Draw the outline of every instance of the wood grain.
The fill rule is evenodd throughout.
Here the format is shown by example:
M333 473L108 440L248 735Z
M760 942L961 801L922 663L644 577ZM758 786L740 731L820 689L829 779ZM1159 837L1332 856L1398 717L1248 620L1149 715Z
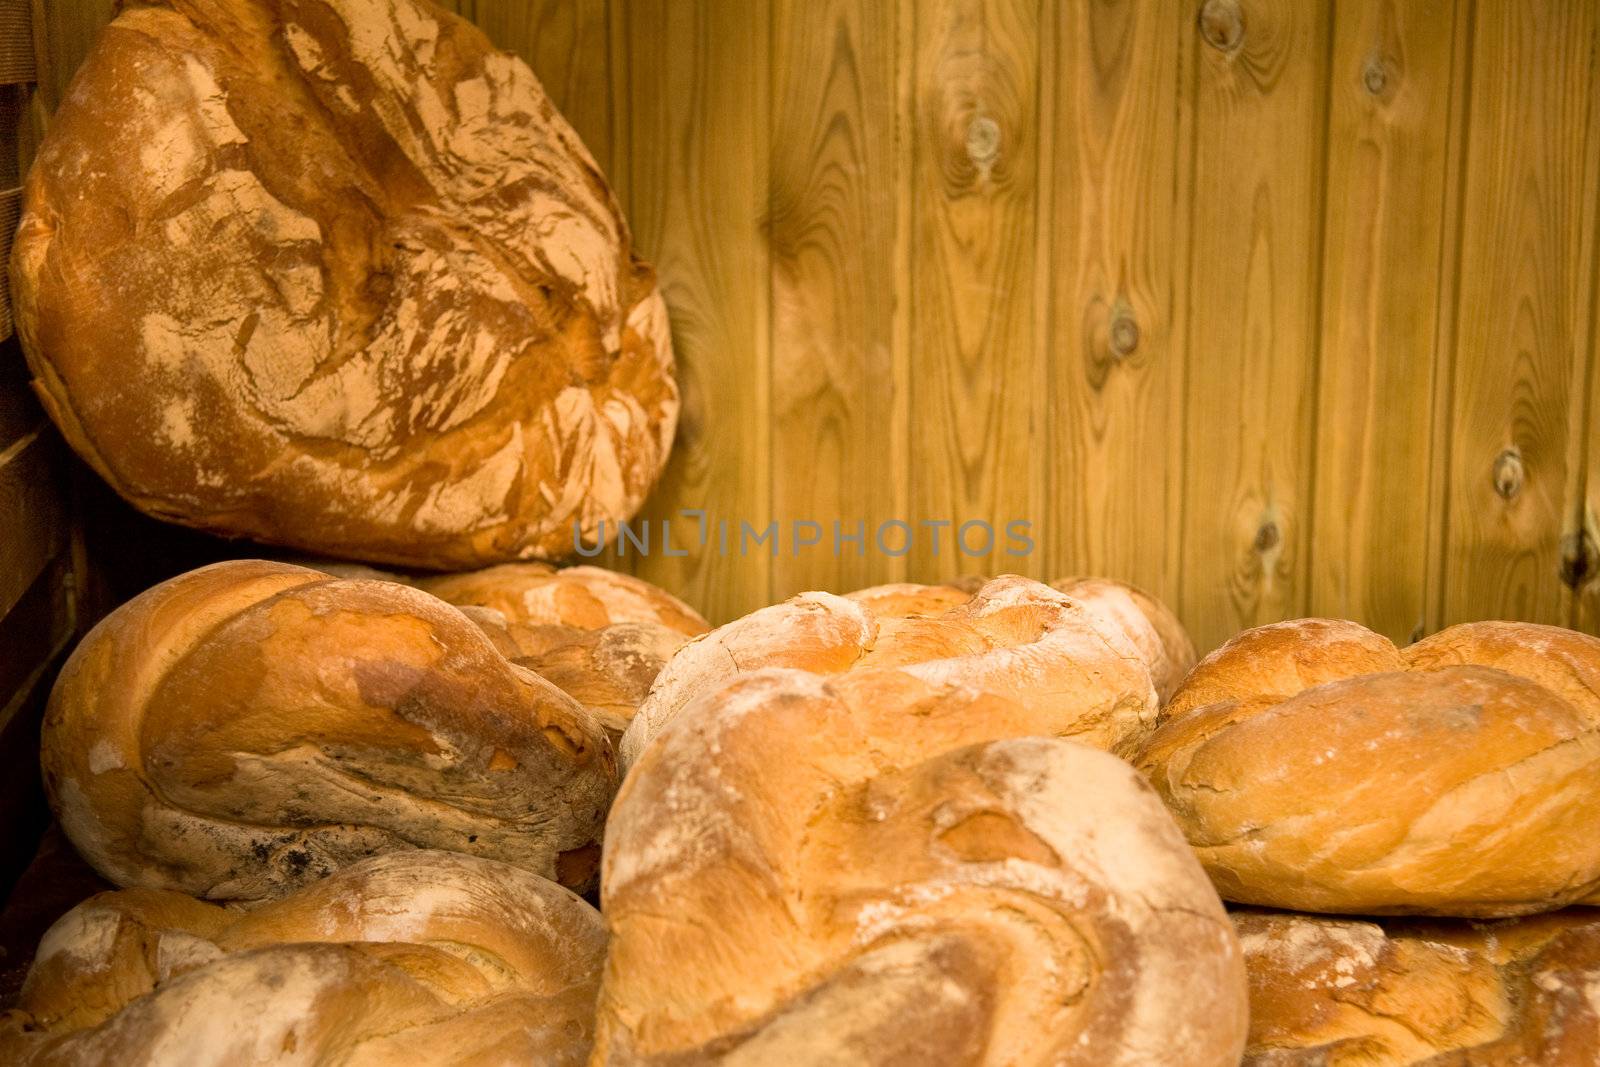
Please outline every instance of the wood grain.
M1188 279L1186 418L1183 472L1181 612L1201 649L1213 647L1238 629L1302 613L1307 609L1306 564L1309 532L1325 104L1326 8L1288 0L1208 0L1192 30L1198 55L1194 93L1193 228Z
M917 4L913 43L916 157L913 187L911 373L909 521L917 524L918 545L908 558L910 575L917 580L938 580L959 573L1044 573L1043 552L1021 557L1005 555L1005 524L1029 520L1040 533L1045 459L1034 431L1044 420L1043 370L1036 349L1036 215L1038 208L1038 9L1020 0L923 0ZM961 525L987 521L995 533L989 552L962 555L952 543ZM982 548L982 529L974 526L969 544ZM941 531L919 524L948 522Z
M661 484L642 517L659 536L661 521L670 521L674 548L688 556L667 556L658 549L636 563L637 573L676 592L716 621L735 617L769 603L772 561L762 548L739 554L739 523L747 521L760 530L770 515L769 254L763 228L767 209L770 10L766 3L717 0L688 4L664 0L627 0L612 74L621 117L616 135L627 147L620 183L641 254L655 264L670 310L683 406L673 457ZM734 533L727 554L718 545L716 522L728 521ZM704 511L708 544L699 546L700 520L678 514L681 508Z
M772 597L777 600L816 587L843 591L899 577L904 560L875 551L872 543L882 522L905 514L907 393L896 385L897 351L893 316L907 280L898 260L897 201L903 189L895 148L905 131L896 89L896 13L892 5L862 5L851 0L779 0L774 9L773 128L784 133L773 139L767 224L772 276L772 509L783 522L818 521L820 543L774 561Z
M1341 8L1333 27L1323 263L1314 510L1310 551L1310 612L1359 620L1400 642L1427 628L1427 562L1430 549L1429 472L1441 458L1433 452L1436 378L1450 366L1438 336L1443 260L1453 264L1455 226L1447 225L1446 204L1455 184L1451 163L1456 116L1467 81L1462 48L1469 7L1459 0L1370 0Z
M1052 27L1056 74L1044 80L1053 90L1053 174L1047 185L1051 206L1046 250L1051 302L1045 357L1049 370L1049 479L1047 544L1052 575L1101 574L1129 580L1164 598L1177 598L1177 539L1164 536L1179 516L1181 482L1165 473L1181 468L1183 345L1172 314L1189 209L1177 200L1180 155L1177 100L1181 52L1193 11L1185 0L1118 0L1108 3L1057 5Z
M1453 379L1442 622L1485 617L1561 622L1570 617L1569 588L1560 581L1560 540L1578 525L1581 469L1574 446L1581 440L1593 293L1600 108L1596 108L1597 57L1600 53L1600 9L1585 0L1528 4L1507 0L1478 0L1473 38L1471 128L1462 206L1462 248Z

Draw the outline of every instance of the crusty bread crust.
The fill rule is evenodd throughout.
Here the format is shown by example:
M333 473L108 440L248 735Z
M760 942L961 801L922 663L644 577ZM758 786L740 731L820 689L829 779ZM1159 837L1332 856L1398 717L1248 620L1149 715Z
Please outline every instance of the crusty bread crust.
M655 738L626 779L607 829L602 904L613 934L600 999L595 1062L621 1065L705 1062L796 1063L1080 1064L1101 1067L1234 1065L1243 1047L1246 991L1239 951L1217 897L1158 799L1123 761L1083 745L1041 736L1056 721L1051 707L887 668L832 676L791 669L756 670L701 695Z
M1579 907L1551 914L1489 922L1437 920L1357 920L1245 909L1233 915L1244 949L1251 987L1251 1025L1245 1067L1320 1067L1331 1064L1401 1065L1590 1065L1600 1061L1600 912Z
M1593 688L1600 669L1600 640L1556 628L1517 623L1483 623L1453 628L1403 651L1355 623L1310 619L1259 627L1241 634L1201 662L1163 711L1163 724L1136 758L1174 812L1225 899L1309 911L1367 914L1407 913L1491 917L1549 910L1586 899L1600 884L1600 698Z
M259 561L233 561L190 572L145 592L103 620L74 651L52 693L43 728L42 765L52 804L74 845L97 870L116 884L168 888L218 900L274 897L373 853L420 847L443 848L500 859L580 889L592 883L602 823L617 780L610 744L596 719L566 693L499 655L481 630L450 605L416 589L385 581L336 579L308 569Z
M18 1067L97 1067L107 1064L347 1063L389 1067L546 1064L578 1067L592 1042L593 1006L606 938L599 913L570 892L521 868L460 854L418 850L371 858L243 914L163 890L132 889L100 894L64 915L45 936L16 1010L0 1020L0 1060Z
M131 0L100 37L52 120L30 176L11 267L18 330L44 404L74 448L131 503L163 519L338 556L443 569L572 552L575 525L585 539L635 512L666 462L679 408L665 308L651 269L633 255L627 225L596 164L521 60L493 48L478 28L424 0Z
M666 665L624 736L619 750L624 767L631 766L645 747L689 702L747 671L768 667L798 668L823 675L897 668L932 682L967 685L1032 702L1054 713L1045 735L1066 736L1099 748L1123 751L1137 744L1155 721L1158 703L1148 663L1122 621L1036 581L1010 574L987 581L970 593L947 586L883 585L843 596L813 591L757 611L691 641Z

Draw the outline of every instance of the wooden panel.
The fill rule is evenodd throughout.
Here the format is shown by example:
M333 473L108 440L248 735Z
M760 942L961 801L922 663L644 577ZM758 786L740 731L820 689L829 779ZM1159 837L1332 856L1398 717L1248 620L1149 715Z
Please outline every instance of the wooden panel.
M59 492L61 474L53 431L41 427L0 451L0 529L6 533L0 539L0 616L4 616L25 592L47 564L66 545L67 517Z
M9 611L0 616L0 647L6 651L0 658L0 710L0 728L4 727L12 710L26 702L23 694L37 684L40 668L61 652L76 623L71 553L61 552L44 567Z
M772 143L768 228L772 260L772 514L784 521L818 521L820 544L781 556L774 564L773 599L816 587L843 591L894 578L904 566L871 546L880 523L905 514L905 392L894 387L906 353L897 349L894 316L902 283L896 227L900 183L895 150L900 136L896 79L896 13L893 5L862 5L851 0L780 0L774 8L774 129L785 132ZM861 532L858 544L842 539Z
M1194 91L1193 233L1188 292L1186 425L1183 482L1181 611L1201 649L1216 645L1239 629L1305 611L1318 274L1325 98L1326 9L1294 0L1207 0L1195 25L1199 53Z
M1043 502L1044 458L1032 433L1044 418L1043 365L1036 351L1035 259L1039 133L1037 110L1039 24L1037 6L1020 0L924 0L916 5L913 47L916 156L912 206L911 349L915 361L906 383L910 396L910 517L915 523L948 522L935 555L932 528L920 530L908 570L918 580L997 571L1041 573L1043 554L1019 558L1003 554L1005 523L1037 519ZM991 551L981 556L959 555L952 547L956 527L970 521L988 521L997 535Z
M1176 597L1176 539L1163 536L1179 513L1178 480L1162 473L1178 467L1182 438L1182 339L1174 324L1175 271L1181 270L1187 205L1177 203L1179 145L1176 100L1181 53L1193 12L1187 0L1118 0L1110 3L1057 4L1053 29L1057 73L1045 83L1054 86L1054 155L1048 252L1053 287L1048 335L1050 480L1047 538L1051 575L1104 574L1130 580L1163 597Z
M571 123L604 171L611 169L611 105L609 67L608 0L443 0L442 6L456 11L480 25L497 47L514 52L530 64L561 114Z
M1369 0L1341 7L1335 22L1331 65L1320 372L1310 599L1311 613L1358 619L1400 642L1425 629L1430 522L1430 473L1440 459L1433 451L1436 371L1449 369L1438 342L1442 260L1455 267L1455 226L1446 226L1446 203L1455 186L1451 164L1465 76L1467 5L1459 0Z
M767 207L769 10L766 3L719 0L688 4L666 0L628 0L612 70L619 107L618 143L628 145L620 183L641 254L655 264L668 301L684 404L672 461L644 517L651 525L671 520L673 544L688 557L654 554L637 562L637 573L678 593L715 620L732 618L768 603L771 558L759 550L738 554L738 524L747 521L759 529L770 514L769 424L769 262L762 226ZM684 507L706 511L711 544L698 548L699 521L677 514ZM728 521L735 534L728 554L718 551L715 522Z
M1560 580L1560 538L1578 521L1581 468L1575 451L1583 430L1584 354L1591 326L1600 109L1595 105L1600 41L1600 8L1587 0L1530 4L1514 0L1477 0L1474 33L1471 126L1462 209L1463 229L1451 430L1443 622L1496 616L1559 623L1570 616L1569 588Z

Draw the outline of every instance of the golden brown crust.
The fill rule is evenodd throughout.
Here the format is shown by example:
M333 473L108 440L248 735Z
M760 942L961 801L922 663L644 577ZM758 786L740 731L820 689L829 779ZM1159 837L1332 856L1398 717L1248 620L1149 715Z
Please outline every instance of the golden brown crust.
M1515 1065L1589 1065L1600 1061L1600 914L1587 908L1489 923L1449 921L1353 920L1247 910L1234 913L1250 976L1251 1020L1246 1067L1345 1067L1412 1064L1511 1067Z
M562 554L635 512L664 465L679 409L665 308L651 269L633 255L627 223L594 162L522 61L495 50L473 25L422 0L133 0L102 34L53 118L29 179L11 266L18 328L43 403L76 450L123 495L149 514L219 532L361 559L439 568Z
M595 1063L674 1065L726 1056L771 1063L936 1062L943 1064L1235 1064L1245 1035L1245 989L1238 951L1214 893L1159 802L1120 760L1082 745L1038 736L1054 719L1049 708L890 669L825 676L767 668L703 694L647 748L625 782L607 832L603 903L613 933L602 987Z
M545 879L506 864L451 853L414 851L368 859L274 902L241 914L167 891L134 889L101 894L74 908L48 931L15 1012L0 1020L0 1058L22 1067L87 1067L100 1064L253 1062L263 1049L279 1052L283 1062L384 1064L405 1067L415 1063L582 1064L592 1040L593 1005L605 943L604 922L584 901Z
M1304 620L1247 630L1199 664L1163 712L1163 724L1136 759L1173 811L1225 899L1309 911L1374 914L1515 915L1561 907L1600 889L1600 799L1600 719L1539 680L1572 680L1600 642L1553 642L1567 658L1544 656L1517 624L1490 624L1442 635L1402 655L1384 639L1350 622ZM1581 699L1589 691L1566 685Z
M1052 725L1043 732L1107 749L1124 750L1137 743L1154 722L1157 700L1148 665L1119 622L1039 582L1011 575L988 580L971 595L947 586L917 587L906 585L877 587L844 597L814 591L758 611L691 641L667 664L623 738L619 751L625 768L690 701L746 672L767 667L796 668L824 675L901 669L933 683L961 684L1028 701L1052 711Z
M1052 581L1052 587L1090 605L1122 623L1130 638L1147 660L1160 698L1164 702L1169 699L1196 663L1196 650L1186 630L1173 611L1164 603L1134 585L1109 578L1079 577Z
M237 560L204 568L159 585L114 612L84 639L65 667L51 697L43 730L42 763L52 803L73 843L102 874L118 884L171 888L217 900L273 897L373 853L416 847L445 848L499 859L560 879L564 856L593 851L617 776L610 746L595 717L554 686L501 658L479 629L449 605L415 589L384 581L340 580L289 565Z

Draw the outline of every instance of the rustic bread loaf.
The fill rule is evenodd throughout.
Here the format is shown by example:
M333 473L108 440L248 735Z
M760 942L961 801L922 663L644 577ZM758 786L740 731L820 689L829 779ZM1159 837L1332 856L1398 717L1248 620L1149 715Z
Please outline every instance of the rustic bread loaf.
M1600 912L1578 908L1550 914L1482 923L1446 920L1363 921L1248 910L1233 915L1243 945L1250 982L1250 1039L1244 1062L1249 1067L1446 1065L1588 1067L1600 1060Z
M1120 621L1148 664L1159 695L1163 702L1170 698L1196 662L1196 650L1186 630L1173 611L1163 602L1131 584L1108 578L1080 577L1052 581L1052 587Z
M1241 634L1200 663L1163 711L1163 723L1136 759L1171 808L1224 897L1239 902L1323 912L1507 916L1557 908L1587 898L1600 881L1600 699L1591 686L1600 662L1600 640L1561 629L1520 623L1485 623L1453 628L1403 651L1354 623L1311 619L1260 627Z
M556 569L536 562L499 565L474 572L418 580L419 587L455 605L479 623L511 661L534 671L578 700L595 715L617 743L664 666L687 640L711 629L698 613L660 588L634 577L594 567L578 566Z
M1155 720L1158 703L1148 666L1122 622L1039 582L1013 575L987 580L972 594L949 586L882 585L843 597L815 591L755 612L691 641L667 664L621 741L623 767L631 766L650 740L696 696L747 671L771 666L801 669L825 675L895 667L927 680L975 686L1000 695L1021 697L1053 713L1041 733L1070 737L1096 747L1121 750L1137 743Z
M130 889L95 896L64 916L46 934L16 1011L0 1019L0 1060L18 1067L98 1067L108 1065L361 1064L365 1066L583 1064L592 1041L594 1002L606 938L600 915L570 892L521 868L460 854L420 850L367 859L274 902L242 914L164 890Z
M580 889L592 884L603 818L616 784L615 764L605 732L572 697L499 655L485 635L456 609L421 591L386 581L344 580L285 564L235 560L170 579L123 606L92 630L66 664L50 698L43 727L42 768L52 803L70 839L95 868L116 884L168 888L207 898L251 900L276 896L373 853L418 847L441 848L499 859Z
M505 564L466 573L416 578L344 563L313 561L305 565L343 577L373 577L414 585L454 605L483 629L504 657L541 675L586 706L617 743L664 665L688 639L711 629L699 614L663 589L632 576L585 565L558 569L538 561Z
M665 310L651 270L633 255L627 225L593 160L520 59L494 50L476 27L424 0L128 0L85 61L37 153L11 265L19 331L45 405L76 450L135 506L166 520L347 557L440 568L571 553L575 524L585 539L636 511L666 460L679 408Z
M830 676L767 668L703 693L645 751L625 781L607 829L602 904L612 933L600 1000L595 1063L652 1064L708 1062L795 1064L1234 1065L1246 1033L1246 991L1238 947L1216 895L1157 798L1122 760L1068 740L1021 736L1049 732L1057 718L1046 702L1023 702L893 669Z

